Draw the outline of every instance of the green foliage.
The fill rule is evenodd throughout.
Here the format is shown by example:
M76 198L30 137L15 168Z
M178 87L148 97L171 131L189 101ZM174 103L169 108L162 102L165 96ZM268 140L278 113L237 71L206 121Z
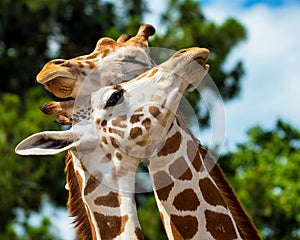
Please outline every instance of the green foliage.
M22 224L18 224L18 227L20 232L24 232L24 234L18 233L16 233L15 229L16 224L12 224L8 226L6 231L1 237L1 239L18 240L31 240L35 239L44 240L58 240L58 237L54 236L50 231L51 227L52 227L50 219L46 217L44 217L41 222L39 226L32 226L27 224L26 222Z
M146 240L167 240L167 237L164 231L162 223L160 217L159 212L157 209L156 201L154 197L155 196L150 196L143 204L138 210L138 214L142 229Z
M265 130L258 126L251 128L248 133L249 139L244 143L239 145L236 151L223 156L220 162L230 181L233 187L237 192L239 198L246 208L261 232L265 239L300 239L300 201L299 197L300 193L299 177L300 157L300 131L288 124L282 121L278 121L276 127L272 130Z
M48 99L41 96L40 89L36 87L27 91L26 98L22 100L18 95L10 93L4 93L0 99L0 113L2 117L0 119L0 150L1 148L0 175L0 211L1 215L0 222L0 232L5 230L6 226L15 218L15 208L21 208L28 212L33 210L38 211L40 206L41 198L43 193L48 192L52 200L56 203L60 205L64 204L66 199L66 192L64 189L64 161L62 155L57 156L39 157L24 157L18 156L14 153L14 149L18 142L33 133L49 129L58 129L57 124L54 124L54 118L50 118L39 111L38 107L45 103ZM55 171L50 171L50 169L55 169Z
M20 238L20 240L29 240L33 239L46 240L57 240L57 237L53 236L49 231L51 227L51 223L50 219L47 218L43 218L43 219L40 226L35 227L33 226L26 226L25 233L26 231L26 236Z

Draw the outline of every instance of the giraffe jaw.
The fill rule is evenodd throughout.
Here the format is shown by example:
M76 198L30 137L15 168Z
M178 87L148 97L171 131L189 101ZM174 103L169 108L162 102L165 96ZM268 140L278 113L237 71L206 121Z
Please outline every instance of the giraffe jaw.
M208 58L208 56L203 56L201 53L201 55L194 58L193 60L200 64L207 72L209 68L209 67L208 63L207 65L206 62Z

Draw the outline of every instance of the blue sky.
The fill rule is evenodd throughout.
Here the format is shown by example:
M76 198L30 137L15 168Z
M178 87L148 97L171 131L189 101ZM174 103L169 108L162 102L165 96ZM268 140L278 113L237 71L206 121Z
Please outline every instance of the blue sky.
M265 5L273 8L276 7L282 7L288 5L290 5L299 4L300 2L299 0L248 0L244 1L234 0L229 3L229 1L228 0L226 4L230 5L231 4L238 5L241 7L245 8L249 8L259 4ZM223 1L208 0L201 0L198 2L200 2L202 6L207 5L213 4L217 2L221 2ZM225 2L225 1L222 2L226 3Z
M298 25L300 21L300 1L239 1L238 5L234 0L231 5L222 0L213 0L208 3L202 5L204 13L209 19L221 24L227 17L233 17L239 20L246 28L248 32L248 39L235 48L228 59L227 64L229 66L239 60L243 61L246 73L242 81L242 91L239 97L232 101L225 103L225 113L226 117L225 130L225 146L224 151L237 143L246 140L246 131L251 127L258 124L266 128L273 128L278 118L282 119L292 124L296 127L300 128L300 117L299 110L300 96L299 92L300 86L300 71L298 67L300 60L300 33Z

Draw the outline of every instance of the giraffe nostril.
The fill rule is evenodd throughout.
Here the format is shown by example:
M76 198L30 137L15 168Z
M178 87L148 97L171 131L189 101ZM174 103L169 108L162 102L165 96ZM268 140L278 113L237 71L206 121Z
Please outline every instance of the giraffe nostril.
M65 60L61 59L54 59L56 60L52 60L51 63L58 65L65 63Z

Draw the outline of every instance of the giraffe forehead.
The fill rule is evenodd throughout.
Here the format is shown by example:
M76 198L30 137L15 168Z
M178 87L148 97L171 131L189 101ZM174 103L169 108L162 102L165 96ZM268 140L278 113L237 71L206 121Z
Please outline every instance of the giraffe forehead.
M114 42L114 40L109 44L106 42L111 42L106 39L98 46L96 48L91 54L79 56L74 58L68 59L56 59L52 60L45 64L43 68L40 72L37 77L37 81L43 84L48 80L56 76L63 75L61 76L68 75L65 77L72 78L73 74L73 76L79 75L86 76L90 70L93 70L100 67L105 64L110 64L108 65L113 66L123 61L129 61L137 58L141 59L139 64L150 66L152 61L144 47L128 46Z

